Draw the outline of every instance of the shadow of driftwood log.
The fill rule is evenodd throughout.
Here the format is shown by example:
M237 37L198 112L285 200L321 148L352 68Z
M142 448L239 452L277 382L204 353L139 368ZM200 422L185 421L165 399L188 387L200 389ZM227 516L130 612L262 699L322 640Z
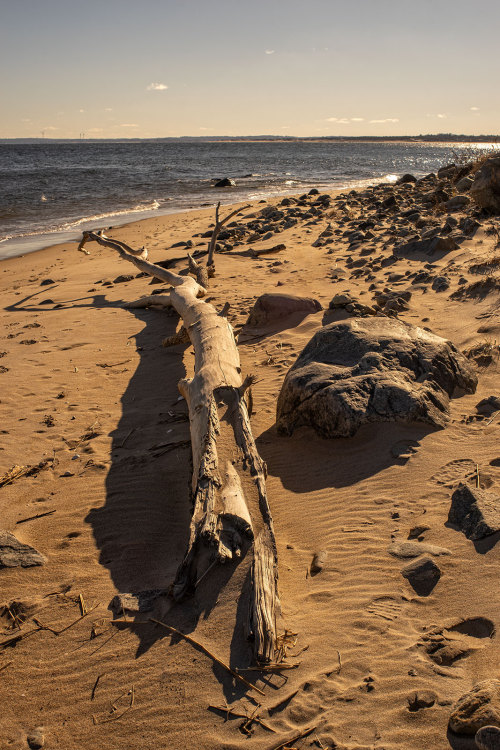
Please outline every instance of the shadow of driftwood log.
M179 397L177 382L184 373L179 347L167 351L161 347L162 338L175 332L178 317L153 310L133 310L131 314L146 324L135 336L140 362L121 398L122 414L112 436L111 465L106 481L106 501L104 507L91 510L86 519L91 525L100 554L100 562L109 569L114 584L119 592L135 592L166 587L171 583L185 546L190 515L189 511L190 447L186 405Z

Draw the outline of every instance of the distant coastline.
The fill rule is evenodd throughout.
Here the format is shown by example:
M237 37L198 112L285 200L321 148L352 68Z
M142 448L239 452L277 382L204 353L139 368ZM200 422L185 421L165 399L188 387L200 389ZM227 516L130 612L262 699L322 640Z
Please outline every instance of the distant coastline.
M368 142L441 143L451 142L456 143L500 143L500 135L472 135L442 133L412 136L405 135L391 136L301 136L262 135L250 136L191 136L144 138L64 138L59 139L42 137L32 138L6 138L0 139L0 144L7 143L32 144L41 143L131 143L136 142L165 143L178 143L245 142L249 143L276 142Z

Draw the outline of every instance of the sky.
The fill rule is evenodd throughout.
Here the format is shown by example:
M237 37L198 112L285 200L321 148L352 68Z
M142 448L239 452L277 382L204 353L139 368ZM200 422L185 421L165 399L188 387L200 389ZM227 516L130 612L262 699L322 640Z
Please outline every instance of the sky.
M44 137L59 138L102 138L272 134L302 136L350 135L412 135L434 133L500 134L499 56L500 2L494 0L244 0L0 0L0 138Z

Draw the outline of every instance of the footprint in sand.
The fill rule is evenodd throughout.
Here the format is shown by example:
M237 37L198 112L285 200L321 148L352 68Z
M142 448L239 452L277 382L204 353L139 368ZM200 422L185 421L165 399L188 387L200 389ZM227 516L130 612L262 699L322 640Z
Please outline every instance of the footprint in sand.
M471 459L459 459L448 462L431 477L431 481L449 488L453 488L457 483L466 481L473 478L476 474L476 462Z
M465 658L473 651L484 647L486 643L479 642L495 637L495 624L490 620L483 617L474 618L468 618L448 627L444 626L435 627L425 633L417 644L418 647L422 648L437 665L447 667L453 666L456 662Z
M368 612L384 619L391 621L397 619L401 612L403 604L400 596L382 595L373 598L366 608Z

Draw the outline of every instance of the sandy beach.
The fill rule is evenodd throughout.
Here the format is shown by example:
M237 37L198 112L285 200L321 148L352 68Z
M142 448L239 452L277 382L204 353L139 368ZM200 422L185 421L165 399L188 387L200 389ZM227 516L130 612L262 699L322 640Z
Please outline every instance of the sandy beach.
M277 198L254 204L236 218L242 226L270 206L296 214L289 227L252 241L250 234L224 239L207 295L218 310L230 302L228 317L238 337L242 373L255 375L251 424L259 451L268 468L267 489L277 541L283 627L296 635L288 659L294 668L275 673L242 672L261 692L247 689L198 648L158 626L110 624L114 617L145 618L109 609L116 594L169 588L185 550L189 531L191 470L189 420L176 382L193 371L193 348L185 344L163 349L162 340L180 328L179 317L160 309L125 309L123 304L160 288L111 251L89 243L87 256L72 242L1 262L0 423L0 476L16 466L43 467L0 488L1 527L45 556L44 565L0 569L0 748L26 749L28 736L41 726L46 748L173 750L298 747L346 750L409 750L474 747L446 733L452 704L479 681L499 676L500 648L494 633L500 622L498 538L475 544L447 522L452 492L460 481L498 493L500 481L499 412L479 413L476 404L499 393L499 250L491 219L480 220L472 233L462 232L455 249L426 256L392 254L403 243L420 186L412 183L329 196L329 200ZM276 403L285 375L310 339L325 324L349 318L364 306L373 307L376 292L394 293L412 291L407 304L394 312L400 320L429 329L465 353L477 346L477 392L451 399L448 425L439 431L425 424L386 422L364 425L353 438L322 439L309 427L299 427L290 438L276 432ZM191 636L233 669L248 669L251 657L238 626L244 565L229 564L206 577L195 597L173 606L166 595L155 600L155 616ZM173 270L185 269L187 252L206 249L214 209L151 218L106 232L135 248L147 246L152 263L177 258ZM437 560L442 576L429 596L419 596L400 572L407 561L388 553L389 545L413 537L446 550ZM251 308L260 294L276 292L315 298L322 311L278 319L258 328L245 325ZM419 205L423 231L450 222L452 236L471 211ZM372 227L358 229L377 201L395 195L397 205ZM434 658L429 644L437 639L450 646L448 659ZM310 575L311 559L320 550L328 553L321 573ZM329 308L332 297L347 294L357 306ZM284 244L282 251L255 257L249 251ZM255 712L263 723L245 723L243 717Z

